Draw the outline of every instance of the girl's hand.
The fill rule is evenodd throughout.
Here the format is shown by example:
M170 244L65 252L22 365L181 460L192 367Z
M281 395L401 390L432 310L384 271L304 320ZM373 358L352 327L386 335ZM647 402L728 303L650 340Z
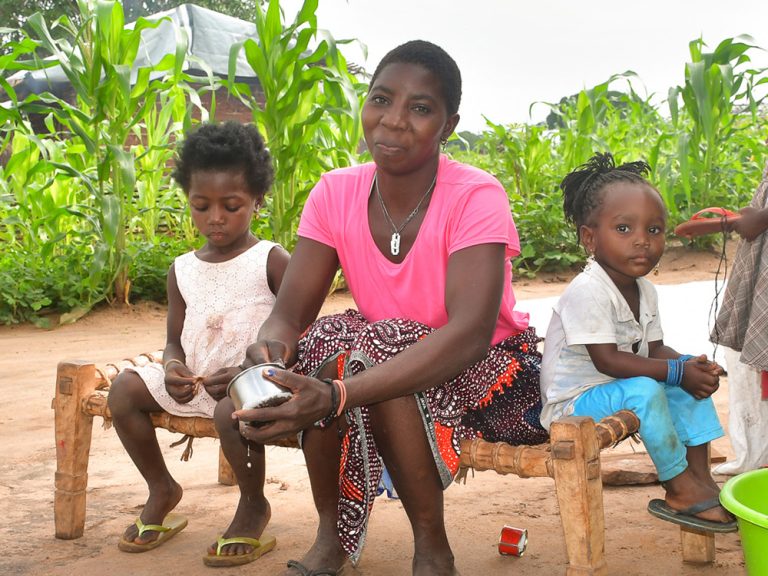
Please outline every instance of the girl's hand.
M181 404L190 402L196 394L199 383L199 379L190 371L188 367L180 362L169 363L165 371L165 386L168 393L175 401Z
M232 417L241 420L240 431L244 438L263 444L295 434L312 426L316 422L328 416L332 407L331 387L326 383L314 378L298 375L290 371L275 369L274 375L267 379L290 390L294 397L278 406L274 407L235 411ZM249 422L258 422L257 426L241 425Z
M202 385L211 397L215 400L220 400L225 396L229 382L242 371L240 367L231 367L227 368L222 368L210 375L203 378Z
M706 356L702 354L687 361L684 365L683 380L680 386L696 399L702 399L710 397L719 387L719 376L724 373L723 369L717 364L708 360Z

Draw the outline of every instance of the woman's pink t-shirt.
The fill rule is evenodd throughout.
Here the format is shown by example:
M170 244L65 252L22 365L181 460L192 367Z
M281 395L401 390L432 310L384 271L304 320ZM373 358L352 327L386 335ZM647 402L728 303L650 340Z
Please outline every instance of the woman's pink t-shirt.
M370 322L391 318L408 318L436 329L445 325L448 319L445 303L446 280L449 256L456 251L479 244L500 243L506 245L505 285L501 306L492 344L528 328L528 314L515 311L510 258L520 254L519 238L512 218L506 193L498 181L485 172L440 156L436 185L415 242L401 264L392 263L380 252L371 235L368 218L368 201L376 165L371 164L335 170L325 174L311 192L303 210L298 235L333 247L337 252L345 279L359 311Z

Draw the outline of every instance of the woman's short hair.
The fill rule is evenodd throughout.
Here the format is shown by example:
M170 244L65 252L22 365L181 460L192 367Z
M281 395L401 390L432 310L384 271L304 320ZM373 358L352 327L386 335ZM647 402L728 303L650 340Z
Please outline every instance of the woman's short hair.
M442 48L430 42L422 40L413 40L396 47L385 55L378 65L371 79L370 85L373 85L381 71L388 65L396 63L416 64L422 66L439 78L442 86L442 91L449 116L457 113L461 101L462 85L460 70L452 57Z

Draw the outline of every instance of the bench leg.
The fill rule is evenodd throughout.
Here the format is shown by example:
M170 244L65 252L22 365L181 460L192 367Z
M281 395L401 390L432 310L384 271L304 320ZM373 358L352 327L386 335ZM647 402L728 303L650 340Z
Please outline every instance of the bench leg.
M715 550L714 533L695 530L681 526L681 535L682 557L683 561L688 563L709 564L713 563L715 559Z
M58 363L56 389L53 405L55 413L55 431L57 466L55 477L54 514L56 539L74 539L83 536L85 520L87 476L88 461L91 442L93 417L82 412L82 400L95 389L96 378L95 365L91 363L74 361Z
M220 446L219 453L218 478L218 482L223 485L232 486L237 484L237 480L232 468L225 455L221 447Z
M592 419L580 417L566 417L552 424L550 432L555 483L568 559L566 576L603 576L608 574L604 550L605 529L599 454L596 432Z

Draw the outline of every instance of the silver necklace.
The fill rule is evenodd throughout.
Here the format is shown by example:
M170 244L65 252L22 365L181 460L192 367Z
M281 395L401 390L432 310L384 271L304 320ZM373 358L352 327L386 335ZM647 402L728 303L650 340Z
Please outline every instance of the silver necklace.
M392 256L397 256L400 252L400 246L401 236L400 234L405 227L418 213L422 204L432 190L436 183L437 173L436 173L430 185L413 210L406 218L399 228L395 225L388 212L378 187L377 178L376 173L374 176L372 186L374 188L383 212L393 231L390 241L390 251Z

